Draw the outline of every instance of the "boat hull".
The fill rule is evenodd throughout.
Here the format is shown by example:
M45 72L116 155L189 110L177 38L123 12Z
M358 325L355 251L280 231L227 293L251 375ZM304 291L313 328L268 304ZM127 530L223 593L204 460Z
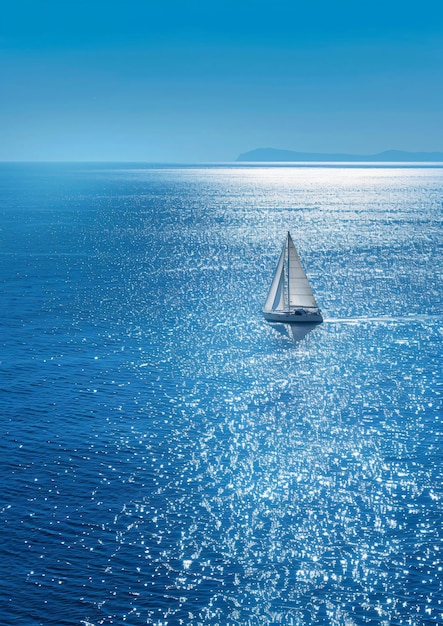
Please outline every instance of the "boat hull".
M324 320L320 311L310 311L303 309L298 309L294 311L263 311L265 319L270 322L283 323L293 323L297 324L302 323L320 323Z

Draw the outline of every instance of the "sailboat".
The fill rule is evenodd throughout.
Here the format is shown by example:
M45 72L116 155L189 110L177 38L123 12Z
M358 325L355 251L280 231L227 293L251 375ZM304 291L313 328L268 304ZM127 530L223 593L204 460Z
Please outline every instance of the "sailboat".
M323 318L316 302L306 275L290 234L288 231L263 310L266 320L271 322L294 323L317 323L322 322Z

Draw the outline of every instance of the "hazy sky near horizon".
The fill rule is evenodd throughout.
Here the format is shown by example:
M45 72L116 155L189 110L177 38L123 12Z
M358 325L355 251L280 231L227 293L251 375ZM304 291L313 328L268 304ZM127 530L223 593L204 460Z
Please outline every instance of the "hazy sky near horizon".
M443 3L439 0L359 0L303 0L162 0L2 0L0 22L0 69L2 94L0 100L0 160L126 160L164 162L234 161L238 154L261 146L310 152L336 152L369 154L391 149L418 151L443 151Z

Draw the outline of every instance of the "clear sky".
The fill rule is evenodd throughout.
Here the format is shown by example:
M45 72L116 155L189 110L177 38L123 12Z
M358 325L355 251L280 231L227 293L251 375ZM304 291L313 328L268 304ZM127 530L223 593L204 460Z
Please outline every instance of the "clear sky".
M418 151L443 151L443 0L163 0L0 0L0 160L132 160L162 162L205 162L234 160L238 154L261 146L309 152L341 152L369 154L391 149Z

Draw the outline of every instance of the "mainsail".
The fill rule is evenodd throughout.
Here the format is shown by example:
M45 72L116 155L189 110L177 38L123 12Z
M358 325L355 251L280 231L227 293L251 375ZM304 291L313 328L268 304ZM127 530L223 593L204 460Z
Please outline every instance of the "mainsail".
M288 297L287 301L290 308L294 307L307 308L318 308L306 275L290 234L288 231L285 248L287 248L287 262L288 284Z

